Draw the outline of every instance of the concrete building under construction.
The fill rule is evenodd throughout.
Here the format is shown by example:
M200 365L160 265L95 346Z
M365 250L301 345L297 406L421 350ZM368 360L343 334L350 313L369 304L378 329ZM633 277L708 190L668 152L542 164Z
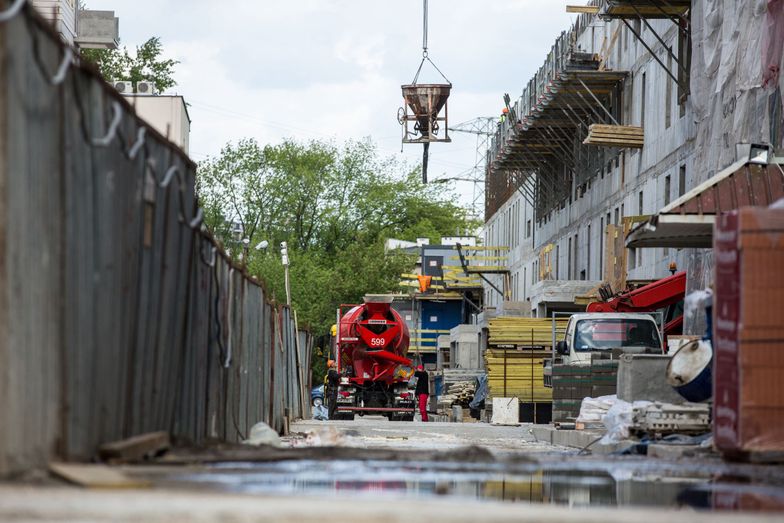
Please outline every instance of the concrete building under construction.
M595 0L566 9L579 14L571 28L558 36L543 65L517 98L505 97L510 116L500 123L488 154L485 209L485 244L509 246L508 275L487 275L499 285L506 280L505 296L487 287L485 304L501 308L504 302L525 302L524 310L534 316L579 309L579 297L590 293L603 281L620 291L627 281L666 277L672 268L684 269L700 260L705 251L685 247L627 248L627 232L661 210L689 200L691 191L740 161L748 160L752 143L773 154L782 147L782 94L780 84L782 56L782 13L767 9L761 0L733 0L720 4L706 0ZM765 184L760 204L780 193L780 179Z

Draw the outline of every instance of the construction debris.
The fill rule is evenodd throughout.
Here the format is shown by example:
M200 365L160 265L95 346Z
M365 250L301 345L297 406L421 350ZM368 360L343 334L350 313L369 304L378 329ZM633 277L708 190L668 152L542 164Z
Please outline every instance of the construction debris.
M157 456L170 448L170 438L168 432L158 432L148 433L117 441L104 444L99 449L99 457L105 461L140 461Z
M706 403L673 404L656 402L652 404L643 406L637 406L633 408L631 432L635 434L660 436L670 434L701 434L710 432L710 405Z
M127 488L125 489L146 488L150 486L150 482L146 480L139 480L130 477L118 470L107 465L95 464L79 464L51 463L48 468L53 474L69 482L79 486L87 488L108 489Z

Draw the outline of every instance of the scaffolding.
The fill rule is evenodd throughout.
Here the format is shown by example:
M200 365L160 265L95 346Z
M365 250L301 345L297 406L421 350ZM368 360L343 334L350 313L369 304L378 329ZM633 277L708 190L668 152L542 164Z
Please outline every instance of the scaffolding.
M498 124L488 157L485 212L488 220L515 191L519 191L535 210L539 219L569 198L572 192L585 184L619 154L619 149L628 145L619 143L619 148L603 141L596 147L582 146L589 136L591 124L618 125L621 119L622 87L628 72L607 70L600 55L582 52L576 45L576 40L588 18L581 17L571 31L562 33L551 50L545 63L528 84L521 97L513 105L506 95L510 118Z

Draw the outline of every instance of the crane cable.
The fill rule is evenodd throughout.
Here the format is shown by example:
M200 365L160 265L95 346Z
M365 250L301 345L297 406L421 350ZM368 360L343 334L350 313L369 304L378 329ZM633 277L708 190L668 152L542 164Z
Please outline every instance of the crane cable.
M425 61L429 62L451 87L451 82L435 64L429 57L428 48L428 21L429 15L428 0L423 0L423 57L418 68L413 81L412 84L417 84L418 79Z

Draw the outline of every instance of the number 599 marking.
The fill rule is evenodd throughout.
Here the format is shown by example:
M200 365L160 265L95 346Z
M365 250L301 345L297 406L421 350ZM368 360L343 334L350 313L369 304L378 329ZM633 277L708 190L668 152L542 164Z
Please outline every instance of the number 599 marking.
M386 345L385 344L385 339L383 338L371 338L371 346L377 347Z

